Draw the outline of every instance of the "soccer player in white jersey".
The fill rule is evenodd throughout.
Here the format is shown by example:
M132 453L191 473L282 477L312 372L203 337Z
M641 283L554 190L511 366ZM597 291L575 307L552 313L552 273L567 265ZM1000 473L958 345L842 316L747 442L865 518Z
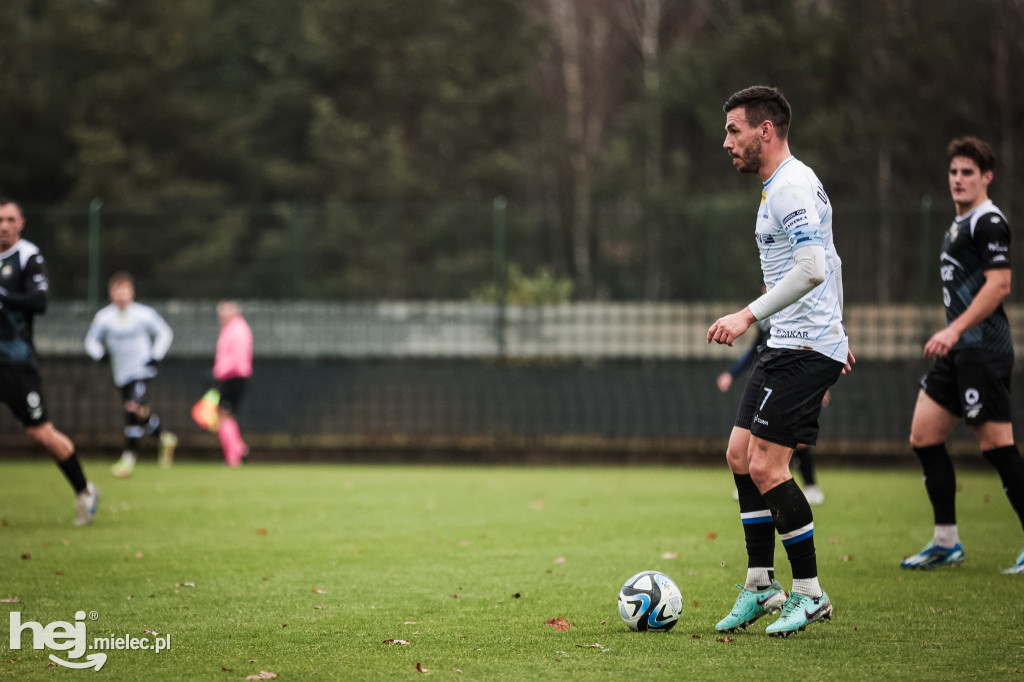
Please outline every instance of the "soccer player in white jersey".
M722 633L743 629L767 613L783 612L765 631L772 636L787 637L811 624L832 618L833 605L818 581L814 541L814 525L810 505L789 472L789 462L797 444L815 445L822 400L828 388L854 363L842 322L843 296L840 263L832 238L832 207L820 182L811 169L791 155L787 141L792 109L780 91L773 87L754 86L735 93L725 102L726 134L723 146L739 172L756 174L763 183L755 230L766 292L742 310L718 319L708 330L707 341L730 345L756 321L771 317L772 333L750 376L729 441L726 457L735 479L748 556L747 576L732 611L715 626ZM780 535L792 568L793 586L788 598L774 575L775 531Z
M159 440L158 463L165 467L171 464L177 439L173 433L161 428L161 421L149 406L148 381L157 376L157 363L164 358L174 338L170 327L153 308L135 302L134 280L128 272L118 272L109 279L109 292L111 303L96 314L85 338L85 349L95 361L109 355L115 385L119 388L123 400L125 419L124 437L126 445L121 457L113 467L113 474L125 478L132 474L137 458L138 443L144 435L153 435Z
M957 215L945 234L939 265L947 325L932 335L923 348L924 356L935 360L934 366L922 380L912 420L910 442L923 467L926 490L933 509L935 534L926 547L900 563L906 569L925 569L962 563L966 556L959 537L955 509L956 477L944 442L961 419L971 427L985 459L996 468L1012 507L1024 525L1024 462L1014 440L1010 392L1014 353L1010 325L1002 303L1011 290L1011 231L1004 215L988 197L988 188L994 177L995 156L989 144L974 137L954 139L947 148L949 187ZM1002 572L1024 576L1024 549L1013 566Z

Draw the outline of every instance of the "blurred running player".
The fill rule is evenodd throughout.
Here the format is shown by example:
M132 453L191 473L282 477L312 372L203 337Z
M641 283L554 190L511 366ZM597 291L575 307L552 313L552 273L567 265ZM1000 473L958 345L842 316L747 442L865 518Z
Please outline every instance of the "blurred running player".
M143 436L151 435L158 439L158 463L165 467L170 466L177 443L176 435L161 427L161 420L152 410L149 403L149 382L157 376L157 363L165 357L173 339L172 329L153 308L136 302L133 276L125 272L119 272L110 277L108 289L111 303L96 314L85 338L85 348L89 355L97 361L108 355L110 360L114 384L119 389L123 402L125 422L124 433L124 451L113 467L113 474L122 478L131 476L136 462L138 445Z
M218 410L218 435L228 467L237 467L241 464L242 458L248 454L248 449L241 436L236 418L248 385L249 378L252 374L253 344L253 335L249 326L241 314L237 303L233 301L223 301L216 306L221 328L217 342L213 375L218 384L220 399Z
M44 313L47 307L48 281L43 257L36 245L20 237L25 224L20 205L12 199L0 198L0 402L8 406L23 425L28 436L48 450L70 483L76 494L77 509L76 526L93 523L101 493L94 484L86 480L73 443L66 435L56 429L48 416L38 371L38 358L33 339L33 320L35 315Z

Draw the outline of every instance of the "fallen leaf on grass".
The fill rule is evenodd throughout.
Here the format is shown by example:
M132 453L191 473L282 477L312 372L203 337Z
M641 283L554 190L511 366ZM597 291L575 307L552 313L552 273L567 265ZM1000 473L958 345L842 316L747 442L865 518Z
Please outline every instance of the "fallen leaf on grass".
M21 559L23 560L27 560L31 559L31 554L29 553L22 553L21 555Z
M706 539L709 540L714 540L718 537L717 533L713 532L710 532L706 534Z
M853 561L853 557L849 555L845 555L841 557L841 561L845 562L849 562Z
M692 636L693 639L700 639L702 635L694 633Z
M321 589L313 588L311 593L318 594L326 594L326 591Z
M555 559L553 563L556 564L564 564L566 561L565 557L559 557Z
M196 587L196 583L190 581L188 582L176 583L175 586L178 587L189 587L194 588Z
M840 538L836 536L830 536L828 540L828 542L834 544L838 544L842 542L841 538Z
M143 631L144 636L145 635L150 635L159 636L159 633L153 630L145 629Z
M417 621L406 621L402 624L407 625L412 625L419 624L419 622Z
M722 637L715 640L719 642L730 643L734 641L734 637Z
M560 617L554 617L544 622L544 624L553 627L557 631L567 631L570 625L568 621L564 618Z
M279 677L277 674L263 670L257 675L250 675L246 677L246 680L255 680L274 679Z
M326 606L322 605L315 605L312 607L316 610L321 610L326 609Z
M678 553L674 552L664 552L666 553L662 553L661 558L666 560L671 559L677 559L678 557Z
M222 671L225 672L233 672L233 669L225 668L227 667L222 667Z
M143 558L143 553L139 551L138 550L135 554L135 556L138 560L139 559Z
M449 593L448 597L455 599L459 596L455 593Z
M410 641L402 639L389 638L391 639L382 640L384 641L381 643L389 644L406 645L410 644Z
M10 598L0 599L0 603L16 603L20 602L19 597L15 596Z
M268 531L264 528L259 528L256 530L256 534L262 536L266 536Z
M422 666L421 663L417 663L415 667L417 671L418 671L425 674L429 674L429 669Z
M461 547L465 547L469 546L469 542L470 541L462 539L464 540L459 540L458 545Z
M598 643L593 643L595 644L590 644L586 645L580 644L575 645L576 648L585 648L606 649L602 645Z

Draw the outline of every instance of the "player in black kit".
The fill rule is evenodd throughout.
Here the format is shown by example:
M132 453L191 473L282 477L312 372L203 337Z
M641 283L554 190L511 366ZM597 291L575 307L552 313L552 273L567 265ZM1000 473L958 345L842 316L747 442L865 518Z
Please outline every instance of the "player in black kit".
M28 436L48 450L75 490L77 501L76 525L85 525L93 522L99 499L99 488L86 480L71 440L56 428L48 418L37 367L37 356L33 340L33 317L46 311L48 283L43 257L36 245L20 238L25 222L20 205L11 199L0 198L0 402L8 406L24 426Z
M950 191L956 208L956 218L946 233L939 262L947 326L933 335L924 346L924 356L935 359L933 369L923 378L913 416L910 441L923 466L927 493L933 508L935 529L932 541L922 551L903 560L901 567L918 569L962 563L966 556L958 534L955 510L956 481L953 466L944 443L961 417L973 430L984 457L996 468L1012 507L1024 523L1024 462L1014 442L1011 417L1010 382L1014 358L1009 323L1001 302L1010 291L1011 272L1010 251L1011 232L1004 215L987 196L994 173L994 153L988 144L974 137L952 140L947 149ZM1013 566L1002 573L1024 574L1024 550Z

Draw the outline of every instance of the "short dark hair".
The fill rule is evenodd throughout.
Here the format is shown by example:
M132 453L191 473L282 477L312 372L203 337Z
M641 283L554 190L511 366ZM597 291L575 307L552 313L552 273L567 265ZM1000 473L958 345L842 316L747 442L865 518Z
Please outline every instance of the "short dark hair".
M976 163L981 173L994 171L995 163L995 155L990 145L976 137L967 136L952 140L947 147L947 162L951 162L956 157L968 157Z
M791 106L778 88L767 86L751 86L735 93L724 103L723 110L727 113L739 107L744 107L747 123L753 127L766 120L771 121L781 139L787 138L792 115Z
M112 275L108 281L108 288L113 288L116 284L127 283L134 287L134 277L129 273L125 271L118 271Z
M23 214L23 210L21 204L16 200L6 197L0 196L0 206L11 204L15 205L18 209L19 213Z

